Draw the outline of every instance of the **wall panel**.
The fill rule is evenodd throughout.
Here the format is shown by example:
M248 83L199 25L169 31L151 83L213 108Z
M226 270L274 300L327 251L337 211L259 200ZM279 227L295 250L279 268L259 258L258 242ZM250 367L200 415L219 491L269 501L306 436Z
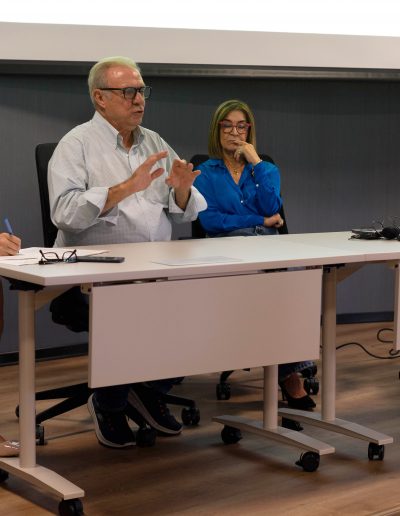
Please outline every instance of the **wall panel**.
M354 226L368 225L374 220L399 216L400 154L397 140L400 126L400 81L356 81L256 78L186 77L158 76L145 76L147 83L153 86L153 95L147 106L144 125L158 132L185 158L207 151L207 134L210 117L217 104L228 98L241 98L251 105L256 115L259 151L272 155L281 169L285 208L290 232L294 233L347 230ZM81 75L30 75L5 73L0 76L0 129L3 136L0 140L1 171L0 186L0 215L9 217L16 233L22 235L24 248L42 243L39 200L33 150L37 143L57 140L73 126L89 119L93 111L86 89L86 78ZM339 288L339 312L353 313L368 312L383 312L392 310L392 272L377 265L359 272ZM43 310L38 327L40 348L85 340L85 335L75 335L50 323L47 311ZM6 292L6 326L0 353L16 349L16 295ZM188 226L175 230L175 236L186 235L189 231Z

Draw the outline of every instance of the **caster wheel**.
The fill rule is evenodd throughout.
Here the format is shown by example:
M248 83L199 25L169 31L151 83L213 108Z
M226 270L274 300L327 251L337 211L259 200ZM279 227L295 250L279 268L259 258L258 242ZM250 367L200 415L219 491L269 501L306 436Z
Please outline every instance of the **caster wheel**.
M384 445L379 445L375 443L369 443L368 448L368 459L371 460L383 460L384 456Z
M5 482L8 478L9 477L9 473L7 471L0 469L0 483L1 483Z
M150 447L154 445L156 440L157 431L155 429L148 427L141 427L143 428L139 428L136 434L136 442L137 446L142 447Z
M187 426L195 426L199 423L200 419L200 412L198 408L183 408L182 411L181 416L183 424Z
M36 425L36 444L42 446L46 444L46 442L44 436L44 427L40 425Z
M319 390L319 382L317 378L306 378L304 381L304 389L306 390L307 394L316 395L318 394Z
M216 396L218 400L229 400L231 396L231 391L230 384L228 383L221 383L216 385Z
M299 422L288 418L283 417L282 420L282 427L296 431L301 431L304 429L303 428Z
M298 465L302 467L304 471L309 472L313 472L317 470L319 466L320 460L320 455L314 452L306 452L302 454L301 454L300 458L296 463L296 465Z
M18 419L19 417L19 405L18 405L15 410L15 414Z
M224 426L224 427L221 432L221 437L224 443L227 444L234 444L238 442L238 441L242 439L242 435L239 429L232 427L228 426Z
M84 514L83 509L83 505L80 499L73 499L69 500L62 500L59 504L59 516L83 516Z

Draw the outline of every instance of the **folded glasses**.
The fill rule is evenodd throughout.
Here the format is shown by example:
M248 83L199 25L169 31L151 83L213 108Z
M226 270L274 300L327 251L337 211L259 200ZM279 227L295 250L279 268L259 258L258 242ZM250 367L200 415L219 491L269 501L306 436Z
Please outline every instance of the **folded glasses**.
M40 249L39 251L42 258L37 262L42 265L65 262L68 263L76 262L77 258L76 249L71 251L65 251L60 257L57 252L44 252Z

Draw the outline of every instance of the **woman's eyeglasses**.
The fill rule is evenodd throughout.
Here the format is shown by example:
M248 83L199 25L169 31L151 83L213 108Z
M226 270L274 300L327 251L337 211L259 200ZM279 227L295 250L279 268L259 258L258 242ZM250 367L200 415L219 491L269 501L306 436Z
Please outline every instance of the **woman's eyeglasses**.
M219 124L223 133L231 133L235 127L238 134L242 134L246 133L251 126L251 124L250 123L242 122L237 123L236 125L231 122L222 120L224 121L219 121Z
M66 262L70 263L72 262L76 262L77 258L76 249L71 251L66 251L60 256L55 252L44 252L41 250L39 250L40 254L42 257L38 263L42 265L55 263Z

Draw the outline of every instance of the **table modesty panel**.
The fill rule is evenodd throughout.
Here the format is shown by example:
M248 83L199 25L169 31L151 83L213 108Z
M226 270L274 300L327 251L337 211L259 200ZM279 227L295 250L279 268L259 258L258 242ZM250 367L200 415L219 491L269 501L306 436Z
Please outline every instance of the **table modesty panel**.
M226 370L260 366L319 358L322 269L314 269L250 274L249 275L175 280L115 285L93 286L91 293L90 315L89 384L94 387Z

